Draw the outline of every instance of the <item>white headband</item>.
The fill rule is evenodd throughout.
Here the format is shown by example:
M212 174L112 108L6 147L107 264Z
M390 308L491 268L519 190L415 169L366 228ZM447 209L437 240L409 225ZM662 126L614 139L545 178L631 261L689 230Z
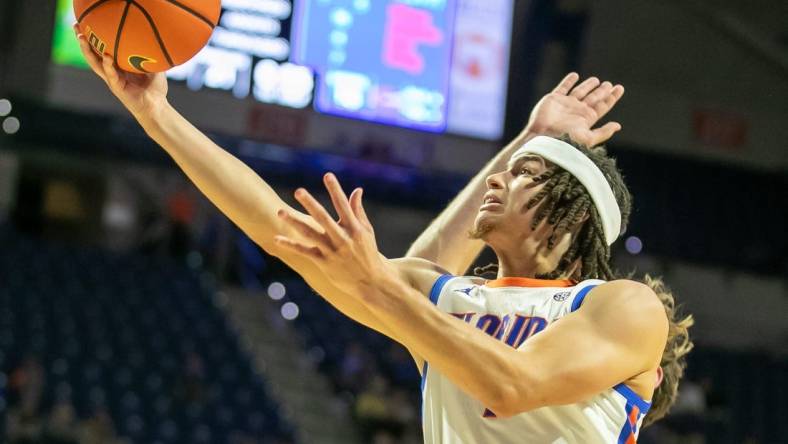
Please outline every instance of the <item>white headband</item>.
M602 171L586 156L573 146L560 140L544 136L537 136L529 141L523 146L511 157L513 161L529 155L537 155L552 162L567 171L580 181L589 193L600 216L607 244L610 245L619 237L621 224L621 213L614 194Z

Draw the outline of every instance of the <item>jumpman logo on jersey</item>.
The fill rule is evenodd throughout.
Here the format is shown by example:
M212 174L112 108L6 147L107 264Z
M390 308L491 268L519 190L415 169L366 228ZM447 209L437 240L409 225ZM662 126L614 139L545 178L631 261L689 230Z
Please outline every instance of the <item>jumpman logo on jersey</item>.
M453 291L458 292L459 292L463 293L467 295L470 295L470 292L476 288L475 285L474 287L470 287L463 289L457 289Z

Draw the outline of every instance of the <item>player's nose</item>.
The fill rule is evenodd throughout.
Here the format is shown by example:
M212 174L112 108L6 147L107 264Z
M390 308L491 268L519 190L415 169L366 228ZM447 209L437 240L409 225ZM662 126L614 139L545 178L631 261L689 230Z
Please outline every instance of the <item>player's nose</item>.
M486 182L488 189L504 189L504 180L503 176L506 172L499 172L491 175L487 177Z

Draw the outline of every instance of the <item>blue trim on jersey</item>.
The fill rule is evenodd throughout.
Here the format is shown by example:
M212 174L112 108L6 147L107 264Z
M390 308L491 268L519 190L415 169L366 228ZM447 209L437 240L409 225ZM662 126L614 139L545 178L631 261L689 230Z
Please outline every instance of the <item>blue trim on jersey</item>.
M642 414L646 414L650 407L651 403L645 401L630 388L623 383L621 383L612 388L627 399L628 404L636 405L639 409Z
M428 364L425 359L422 367L420 389L423 396L424 389L425 387L428 368Z
M438 278L434 284L429 294L429 298L432 303L437 306L439 297L446 283L449 280L455 276L451 275L446 274L448 275L443 275Z
M570 311L573 312L579 308L587 294L594 288L598 285L594 284L593 285L589 285L580 290L576 295L572 303Z
M422 428L424 425L424 408L425 390L428 368L428 364L426 359L423 364L422 369L420 387L420 392L422 400L421 401L421 408Z
M434 284L429 294L429 298L432 303L437 306L439 297L445 285L454 276L446 274L439 277ZM425 385L428 366L427 361L425 360L422 370L421 384L420 385L422 393Z
M429 294L429 298L432 303L437 306L440 295L446 283L455 276L446 274L439 277L434 284ZM422 411L422 423L424 416L424 393L428 369L428 362L425 360L423 364L421 375L420 389L422 397L421 409Z
M632 404L628 403L627 404L625 409L626 413L626 417L625 422L618 437L617 444L625 444L631 434L634 434L634 430L632 429L632 425L630 424L629 417L632 411Z

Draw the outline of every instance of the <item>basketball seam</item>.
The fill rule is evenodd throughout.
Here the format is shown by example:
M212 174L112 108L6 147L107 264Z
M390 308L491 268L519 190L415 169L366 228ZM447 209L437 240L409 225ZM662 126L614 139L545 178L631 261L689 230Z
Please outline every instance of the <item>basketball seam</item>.
M116 36L114 50L113 58L115 65L119 66L117 57L118 55L119 45L121 36L127 15L131 4L131 0L127 0L120 22Z
M144 8L144 7L135 1L134 0L130 0L132 4L138 8L142 13L145 17L149 23L154 33L156 39L168 63L171 67L175 65L174 64L162 38L152 17Z
M181 3L176 0L166 0L167 2L172 4L177 7L193 15L207 24L213 29L216 25L210 20L195 10Z
M83 12L77 20L78 23L81 23L88 14L94 10L99 6L104 3L105 3L110 0L98 0L91 5L84 11Z

